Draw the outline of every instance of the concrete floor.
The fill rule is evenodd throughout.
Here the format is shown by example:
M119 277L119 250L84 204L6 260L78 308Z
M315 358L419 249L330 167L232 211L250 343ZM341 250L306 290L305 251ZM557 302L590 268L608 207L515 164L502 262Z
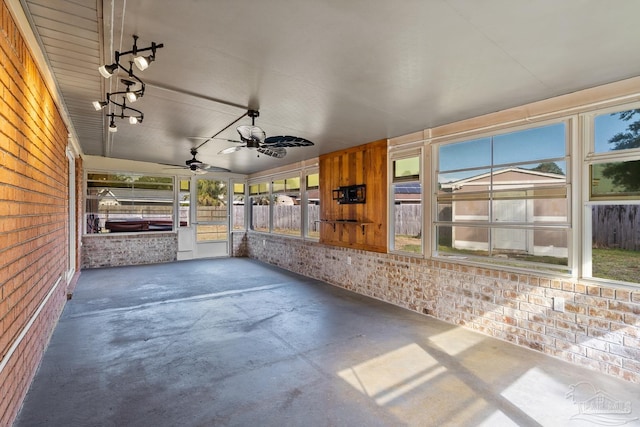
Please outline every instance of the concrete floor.
M15 426L402 426L501 426L578 426L611 425L611 421L637 426L640 413L640 386L588 370L409 311L248 259L233 258L83 271L72 300L68 302ZM630 409L631 413L593 415L582 410L592 397L602 396Z

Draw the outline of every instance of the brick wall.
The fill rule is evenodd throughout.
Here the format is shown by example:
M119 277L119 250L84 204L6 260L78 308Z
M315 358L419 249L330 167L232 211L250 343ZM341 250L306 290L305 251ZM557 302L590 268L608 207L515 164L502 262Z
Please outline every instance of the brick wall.
M148 264L167 262L176 260L178 248L177 233L157 233L122 234L87 235L82 237L82 258L81 269L90 268Z
M50 93L4 1L0 5L0 89L2 96L0 103L0 386L0 425L10 425L17 413L66 299L66 272L68 264L68 163L65 151L67 143L67 130Z
M519 274L482 267L334 247L312 242L266 234L248 233L244 241L240 234L234 234L233 256L247 256L378 299L504 340L640 384L640 290L592 285L531 274ZM552 309L553 297L565 298L565 312L559 312Z

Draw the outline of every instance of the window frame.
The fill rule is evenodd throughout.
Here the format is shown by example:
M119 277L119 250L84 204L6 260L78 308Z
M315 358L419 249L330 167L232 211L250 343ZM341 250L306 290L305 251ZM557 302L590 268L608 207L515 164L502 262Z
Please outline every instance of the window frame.
M619 113L624 111L640 109L640 103L636 102L616 105L594 110L580 114L583 139L578 148L584 155L578 156L581 168L581 179L582 183L580 204L581 210L581 232L582 237L579 266L577 274L579 278L588 282L630 286L634 288L640 287L640 282L630 282L593 276L593 247L592 210L594 206L621 205L633 205L640 206L640 196L634 198L612 195L591 196L592 169L593 165L630 161L640 161L640 148L596 152L596 118L603 115Z
M288 171L262 175L248 180L245 182L247 190L248 210L247 231L272 234L283 237L315 241L319 241L320 236L316 237L308 234L308 209L307 176L319 173L319 169L316 163L307 167L297 168L293 168ZM300 185L299 193L300 213L300 234L295 234L279 233L274 231L273 217L274 213L274 198L282 192L274 191L273 181L286 180L288 179L299 179ZM269 226L268 230L257 230L252 228L253 220L253 204L251 190L252 185L267 184L268 188L267 192L261 194L269 199ZM320 176L318 175L318 190L320 186Z
M93 213L88 212L88 203L95 195L89 195L89 188L98 188L101 186L91 186L89 182L102 182L97 180L90 179L90 175L108 175L134 177L147 177L168 179L172 183L158 183L166 186L170 185L172 187L166 190L171 196L170 207L166 210L170 211L171 221L171 228L166 230L152 230L146 229L122 231L117 232L118 235L136 234L143 233L173 232L177 230L180 222L179 218L176 191L178 191L179 179L175 175L147 172L140 172L113 170L107 170L91 168L84 171L83 182L83 187L84 201L82 209L83 213L83 221L82 232L83 236L98 236L111 234L111 232L102 231L102 226L99 227L99 231L92 233L89 232L89 215ZM125 181L109 180L101 181L107 183L116 183ZM112 188L128 188L135 189L134 180L130 187L119 187L115 186ZM145 221L143 216L140 221ZM159 197L158 200L166 200ZM98 217L99 225L101 220Z
M319 241L320 238L319 229L320 231L319 222L315 223L318 230L318 237L310 235L309 209L309 198L308 177L314 175L318 175L318 186L310 189L313 190L317 190L318 194L318 200L317 207L321 206L322 200L321 201L319 168L315 167L314 168L304 169L301 172L301 203L302 219L301 219L303 228L302 233L303 238L308 240ZM318 214L318 222L319 220L319 212Z
M424 183L425 169L424 143L420 143L420 145L414 148L400 147L394 149L390 149L388 154L388 186L389 190L388 205L388 243L389 252L416 257L424 257L426 252L425 247L426 240L425 231L431 225L427 225L425 215L425 187ZM420 197L418 200L421 222L420 252L414 252L397 249L395 245L396 236L395 231L396 226L395 221L395 186L398 184L406 184L409 183L419 183L421 190ZM418 158L418 175L413 175L395 178L395 166L397 161L411 159Z
M571 163L575 116L560 116L551 120L541 120L518 126L500 126L490 131L469 132L462 136L440 138L436 141L430 141L428 151L432 159L428 175L432 181L429 187L431 194L431 213L432 219L429 225L431 232L428 251L430 258L444 260L448 258L482 264L494 267L504 266L533 271L550 270L556 273L569 275L573 271L574 257L573 253L574 241L572 230L573 217L572 200L574 200L572 171L574 170ZM554 157L534 159L502 164L494 163L494 156L492 151L490 164L460 169L459 171L486 170L491 174L495 171L508 166L513 167L553 161L563 161L565 166L565 182L552 187L563 187L565 195L562 199L566 208L565 221L554 223L536 223L532 221L521 224L511 224L507 223L502 226L488 217L485 223L468 223L459 222L459 225L480 228L486 228L488 232L503 228L516 228L523 226L532 232L539 230L552 229L564 230L566 238L567 265L561 265L528 261L512 263L503 263L488 256L459 254L443 255L439 250L438 241L438 227L450 225L455 227L455 220L443 221L438 218L439 194L439 175L443 172L459 172L455 169L440 171L439 148L445 145L475 141L488 138L491 150L493 150L493 138L503 135L556 125L564 123L564 157ZM485 191L489 197L490 202L495 199L490 196L500 191L493 187L492 179L489 189ZM526 197L518 200L535 200ZM490 213L493 206L489 206Z
M271 223L270 232L279 235L293 237L302 237L303 229L303 219L301 202L302 204L302 189L303 187L301 175L298 171L297 173L288 173L272 176L270 180L271 188L270 201L270 213ZM291 234L284 231L276 231L276 207L279 206L277 198L282 195L289 197L294 191L297 195L298 205L298 221L300 224L300 228L298 229L296 234ZM286 188L289 180L298 180L298 188L290 190ZM283 184L283 188L277 188Z
M247 184L247 190L249 206L248 208L249 212L248 218L247 229L249 231L261 233L271 233L272 222L271 217L271 209L270 205L271 197L271 180L266 177L261 177L260 179L249 181ZM258 229L254 229L254 216L255 218L254 206L262 206L260 205L255 205L253 201L255 197L259 197L257 196L267 197L269 201L267 213L267 225L266 230ZM258 186L258 193L252 193L252 187ZM264 185L264 191L259 187Z

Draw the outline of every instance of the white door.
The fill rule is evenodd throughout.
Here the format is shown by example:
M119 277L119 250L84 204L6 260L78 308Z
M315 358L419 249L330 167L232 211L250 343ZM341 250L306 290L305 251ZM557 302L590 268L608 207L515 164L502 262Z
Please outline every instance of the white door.
M192 187L193 201L192 205L194 217L192 222L195 234L195 258L218 257L224 257L229 255L229 233L230 229L229 200L229 184L228 180L194 177L196 182Z
M492 235L492 248L496 250L527 251L528 245L528 230L511 228L494 228ZM493 206L493 219L498 227L500 222L511 223L516 222L523 223L527 222L527 200L495 200Z
M189 213L188 218L181 218L181 225L178 229L178 260L198 258L221 257L229 256L229 239L230 225L228 180L209 178L205 178L194 176L189 183L189 189L181 197L181 209L188 207ZM181 182L181 192L184 186Z

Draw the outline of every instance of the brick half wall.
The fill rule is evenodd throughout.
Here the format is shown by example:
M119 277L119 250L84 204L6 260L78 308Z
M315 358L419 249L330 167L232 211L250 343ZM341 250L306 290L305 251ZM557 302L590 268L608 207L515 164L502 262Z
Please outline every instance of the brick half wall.
M157 233L120 234L88 235L82 237L82 269L91 268L149 264L168 262L176 260L178 247L177 233Z
M247 233L246 238L237 232L234 236L234 256L246 256L365 295L503 340L636 383L640 383L640 290L600 286L528 274L521 274L462 264L328 246L314 242L260 233ZM565 312L552 310L554 296L565 299Z

